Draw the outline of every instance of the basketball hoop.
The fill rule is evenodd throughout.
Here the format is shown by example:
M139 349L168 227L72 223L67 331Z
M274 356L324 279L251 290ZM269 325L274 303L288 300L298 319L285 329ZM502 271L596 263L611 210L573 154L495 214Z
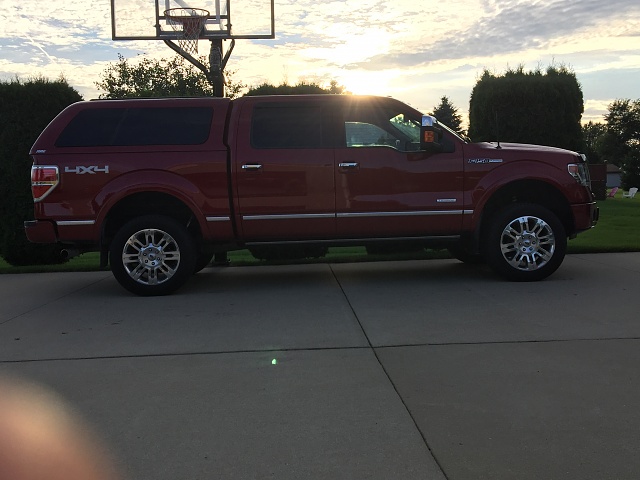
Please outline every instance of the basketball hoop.
M179 47L187 53L194 54L198 54L198 40L203 30L210 13L206 10L197 8L173 8L164 11L164 15L167 19L167 23L171 25L175 32L179 33L178 42Z

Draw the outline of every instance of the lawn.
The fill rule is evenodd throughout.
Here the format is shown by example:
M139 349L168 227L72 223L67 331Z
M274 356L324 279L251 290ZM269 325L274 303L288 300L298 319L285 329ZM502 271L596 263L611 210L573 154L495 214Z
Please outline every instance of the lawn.
M568 243L568 253L590 253L640 251L640 200L619 197L597 202L600 209L600 219L596 228L583 233ZM345 262L416 259L449 258L446 250L432 250L390 255L367 255L363 247L330 248L328 255L322 259L283 263ZM72 259L64 265L13 267L0 258L0 273L22 273L64 271L93 271L98 269L100 256L96 253L88 253ZM268 264L253 258L247 250L228 253L231 265L251 265Z
M617 198L610 198L605 201L597 202L600 209L600 218L598 224L594 229L582 233L575 239L569 241L568 246L569 253L589 253L612 252L640 251L640 202L638 198L631 199L619 197Z

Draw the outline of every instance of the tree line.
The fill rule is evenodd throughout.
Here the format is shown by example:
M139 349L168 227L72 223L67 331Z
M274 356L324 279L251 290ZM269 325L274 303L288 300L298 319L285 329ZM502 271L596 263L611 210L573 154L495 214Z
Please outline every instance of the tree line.
M595 163L606 163L618 166L621 171L621 184L624 189L640 186L640 99L635 100L627 99L619 99L608 105L608 112L604 117L605 123L589 122L583 126L583 135L585 150L589 158Z
M485 70L472 90L470 100L468 132L464 131L462 118L447 96L442 97L431 113L440 121L461 134L467 133L472 141L495 141L542 144L586 152L592 163L605 161L620 166L624 188L640 185L640 100L618 99L610 105L604 123L588 123L582 127L580 122L583 111L583 94L575 73L564 67L551 66L544 72L539 69L528 72L521 67L498 75ZM30 189L30 166L29 149L45 126L65 107L83 98L63 77L53 82L42 77L25 81L18 80L0 81L0 232L0 255L12 265L59 263L61 246L33 245L26 240L22 222L33 218L33 204ZM180 57L159 60L146 58L134 63L119 55L117 63L109 65L96 85L104 99L180 96L215 96L215 91L202 72ZM244 95L297 94L346 94L345 89L334 80L326 88L314 82L301 81L294 85L284 82L278 86L266 83L249 88ZM234 80L232 71L226 78L226 92L231 99L240 96L247 86Z

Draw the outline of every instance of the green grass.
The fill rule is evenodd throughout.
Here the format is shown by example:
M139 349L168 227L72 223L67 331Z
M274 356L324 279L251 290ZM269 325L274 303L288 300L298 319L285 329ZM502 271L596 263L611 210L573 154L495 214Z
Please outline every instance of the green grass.
M569 241L567 253L591 253L640 251L640 200L619 197L599 202L600 216L598 224L594 229L582 233L575 239ZM230 264L234 266L312 263L336 263L370 261L449 258L447 250L430 250L390 255L367 255L364 247L340 247L329 249L329 253L325 258L294 261L271 261L267 262L256 260L246 249L229 253ZM54 265L13 267L0 258L0 273L25 273L71 271L95 271L99 269L99 253L86 253L64 264Z
M69 272L80 271L94 271L99 270L99 254L96 252L91 252L76 257L63 264L53 265L12 266L7 263L1 256L0 259L0 274L7 273L32 273L55 272L65 271Z
M582 233L575 239L568 241L568 253L591 253L640 251L640 201L636 198L632 199L619 197L597 202L600 209L600 216L597 226L593 229Z

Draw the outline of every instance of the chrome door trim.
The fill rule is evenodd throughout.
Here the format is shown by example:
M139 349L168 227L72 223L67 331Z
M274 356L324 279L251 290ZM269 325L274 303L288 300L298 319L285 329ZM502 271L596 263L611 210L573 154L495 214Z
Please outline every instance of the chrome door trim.
M55 223L59 226L88 226L96 224L95 220L79 220L77 221L56 221Z
M436 210L432 211L418 211L396 212L365 212L339 213L335 214L331 213L303 214L276 214L270 215L266 214L262 215L243 215L242 219L247 221L258 220L286 220L309 219L349 218L364 218L387 217L428 216L457 215L468 215L473 214L474 210Z
M337 213L338 218L352 218L375 217L391 217L396 216L400 217L407 216L429 216L452 215L460 215L465 213L467 211L459 210L436 210L432 211L418 211L396 212L365 212L343 213Z
M248 215L242 216L242 219L247 221L256 220L280 220L303 219L320 219L335 218L335 214L331 213L324 214L286 214L264 215Z

